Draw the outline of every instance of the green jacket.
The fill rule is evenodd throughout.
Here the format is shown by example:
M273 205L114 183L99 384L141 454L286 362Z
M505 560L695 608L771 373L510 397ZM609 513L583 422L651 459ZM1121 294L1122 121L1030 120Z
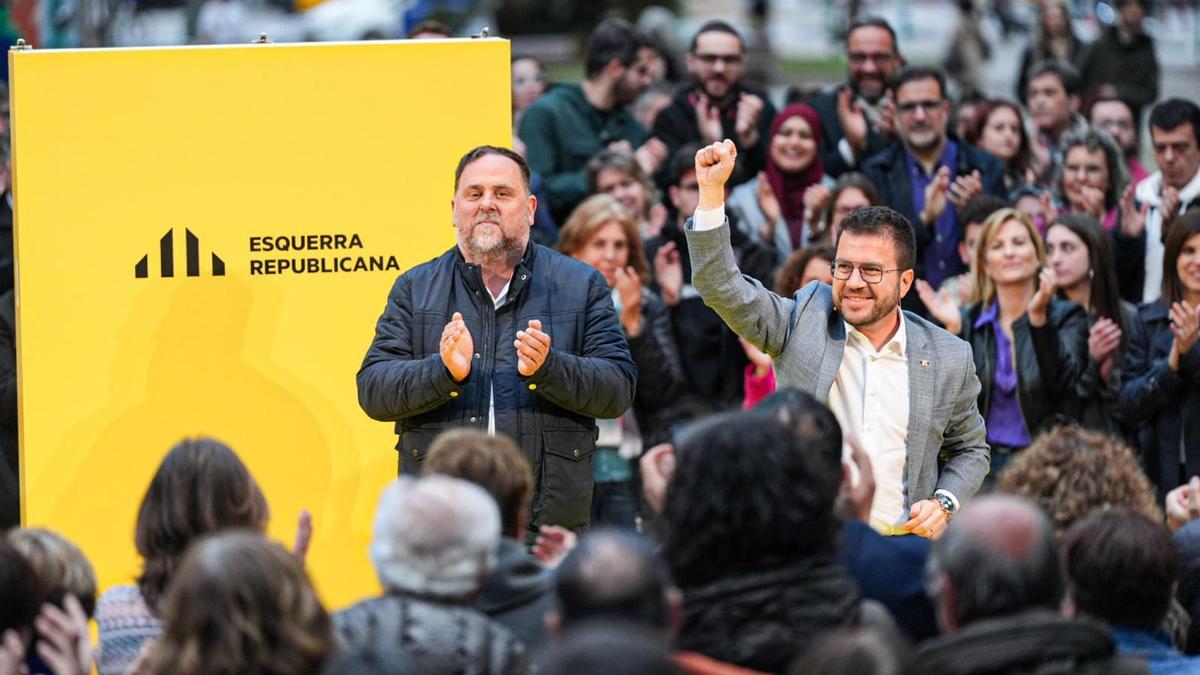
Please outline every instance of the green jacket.
M627 140L635 149L648 139L648 131L623 107L608 111L597 110L585 98L580 84L558 85L535 101L524 113L518 133L527 148L527 160L532 170L542 175L548 190L551 208L558 223L562 223L573 208L589 194L584 167L590 158L613 142Z

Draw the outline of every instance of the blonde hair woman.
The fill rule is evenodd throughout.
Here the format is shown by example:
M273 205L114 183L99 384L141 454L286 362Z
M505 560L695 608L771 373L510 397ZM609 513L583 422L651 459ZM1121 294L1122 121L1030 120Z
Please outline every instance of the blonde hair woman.
M683 384L683 372L668 311L662 301L645 285L650 279L649 267L634 219L620 202L606 194L597 194L583 201L570 216L561 230L558 248L563 253L594 267L603 274L612 290L613 300L643 386L637 388L633 408L620 421L599 420L601 434L595 459L595 491L592 503L592 525L633 526L638 502L632 486L632 469L627 461L638 456L642 449L667 441L672 419L669 409Z
M1026 447L1038 432L1065 418L1064 403L1073 384L1086 367L1087 316L1082 307L1056 297L1056 274L1046 266L1045 245L1030 218L1014 208L997 210L985 221L976 246L973 273L974 290L968 307L959 312L944 294L938 294L929 305L930 311L947 329L960 335L972 345L977 374L980 382L979 408L987 423L987 439L992 448L992 478L1009 460L1012 453Z

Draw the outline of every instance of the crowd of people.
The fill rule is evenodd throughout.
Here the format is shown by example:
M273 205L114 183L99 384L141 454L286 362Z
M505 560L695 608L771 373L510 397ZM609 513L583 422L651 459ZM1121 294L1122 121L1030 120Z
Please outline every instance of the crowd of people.
M358 376L359 402L370 417L396 422L399 478L380 495L369 553L383 594L343 608L324 608L303 568L312 525L304 518L291 551L267 539L268 501L234 450L213 439L186 439L168 452L146 492L134 531L143 571L133 583L100 590L86 554L52 531L12 528L0 543L0 673L309 673L1200 673L1200 208L1200 107L1188 99L1158 99L1158 71L1140 0L1120 0L1116 25L1091 46L1078 41L1060 4L1046 2L1021 69L1017 99L984 99L949 83L942 69L907 64L895 30L882 18L860 17L846 29L847 81L829 91L772 96L745 80L747 44L735 26L714 20L698 28L682 57L687 81L667 81L677 56L621 19L605 19L589 36L582 83L552 84L536 58L513 59L513 148L482 146L465 154L454 175L457 247L398 278ZM1146 140L1154 155L1153 173L1139 159Z

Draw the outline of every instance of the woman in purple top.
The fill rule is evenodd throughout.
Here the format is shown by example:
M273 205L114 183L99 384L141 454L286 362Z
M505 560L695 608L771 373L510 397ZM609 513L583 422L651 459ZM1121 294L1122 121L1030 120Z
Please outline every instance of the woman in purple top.
M1086 366L1087 317L1082 307L1056 297L1057 283L1053 271L1046 267L1045 247L1034 225L1025 214L1007 207L996 212L984 222L973 265L974 289L970 305L960 313L946 295L939 294L929 311L949 329L971 343L980 384L979 407L987 426L987 439L992 448L992 478L1007 463L1012 453L1026 447L1037 433L1065 418L1064 399Z

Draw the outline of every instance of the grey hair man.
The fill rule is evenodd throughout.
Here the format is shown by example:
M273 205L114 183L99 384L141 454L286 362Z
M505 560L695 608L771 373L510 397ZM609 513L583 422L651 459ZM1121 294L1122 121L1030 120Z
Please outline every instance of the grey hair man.
M1052 523L1034 504L1017 496L997 495L979 498L966 506L951 528L935 544L928 564L926 584L935 604L943 635L924 644L918 655L924 670L932 675L978 672L998 673L1039 672L1106 673L1146 673L1146 665L1116 656L1111 630L1101 624L1063 616L1060 609L1067 587Z
M475 484L448 476L434 475L418 479L402 476L385 489L378 506L369 553L385 595L363 601L332 615L341 652L386 662L391 660L418 661L427 671L504 673L524 671L527 664L523 646L508 630L468 606L483 585L494 562L500 538L500 518L498 508L488 493ZM401 641L401 636L420 635L421 639Z

